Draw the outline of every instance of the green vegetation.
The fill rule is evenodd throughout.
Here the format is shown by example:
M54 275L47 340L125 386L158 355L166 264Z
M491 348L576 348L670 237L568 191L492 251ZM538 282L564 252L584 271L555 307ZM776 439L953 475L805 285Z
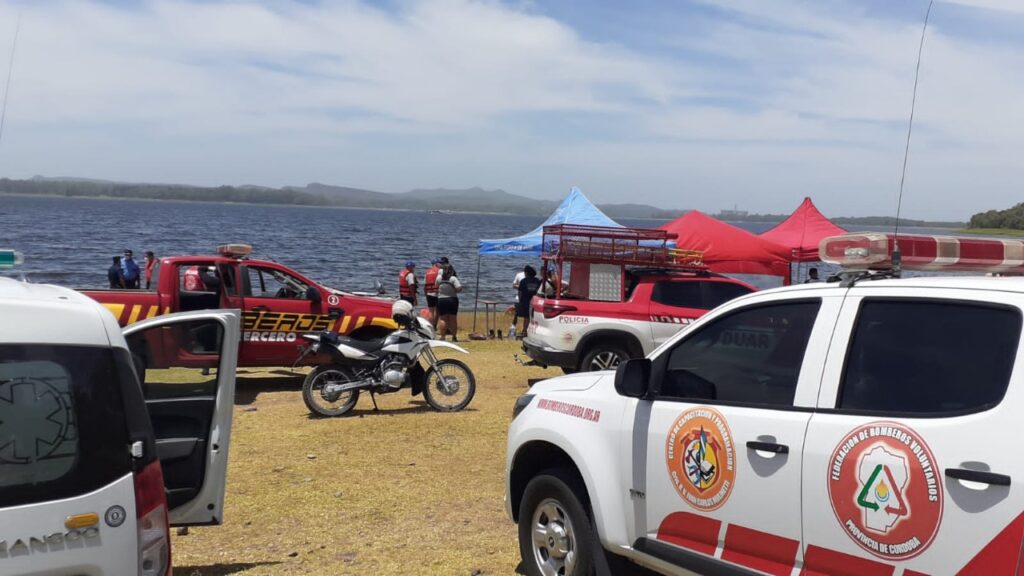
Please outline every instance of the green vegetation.
M1024 237L1024 230L1020 230L1004 228L963 228L955 230L955 233L960 234L966 234L984 236L1022 237Z
M971 218L968 228L973 231L980 229L1019 230L1024 230L1024 203L1020 203L1010 208L1003 210L990 210L975 214Z

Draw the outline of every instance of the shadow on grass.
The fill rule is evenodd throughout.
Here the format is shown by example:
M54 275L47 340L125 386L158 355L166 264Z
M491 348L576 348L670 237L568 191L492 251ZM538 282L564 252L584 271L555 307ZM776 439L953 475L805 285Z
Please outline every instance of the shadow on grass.
M276 370L269 373L278 375L274 377L247 377L245 371L239 371L236 382L235 405L248 405L253 403L260 393L266 392L289 391L301 392L302 384L305 376L284 370Z
M269 566L281 564L281 562L275 561L270 562L239 563L223 564L216 564L200 566L177 566L173 568L173 576L223 576L241 573L250 569L262 566Z
M416 399L411 401L412 405L400 408L382 408L378 410L374 410L372 402L367 395L365 398L361 396L356 408L344 415L337 418L352 418L396 416L406 414L430 412L436 412L425 401ZM477 410L469 406L458 412L474 412ZM318 419L322 417L309 414L308 419Z

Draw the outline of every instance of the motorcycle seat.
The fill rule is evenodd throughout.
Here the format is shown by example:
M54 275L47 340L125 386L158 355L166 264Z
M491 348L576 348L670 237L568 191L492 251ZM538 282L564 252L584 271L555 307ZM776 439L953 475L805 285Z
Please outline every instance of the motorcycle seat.
M346 345L364 352L372 352L378 350L383 344L383 338L377 338L366 340L357 339L346 336L338 336L338 343Z

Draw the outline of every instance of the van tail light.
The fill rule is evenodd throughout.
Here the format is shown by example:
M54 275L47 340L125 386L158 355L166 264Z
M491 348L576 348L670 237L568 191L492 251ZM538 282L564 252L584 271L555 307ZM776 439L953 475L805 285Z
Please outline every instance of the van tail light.
M544 302L542 309L543 316L548 319L556 317L566 312L570 312L578 310L575 306L566 305L553 302Z
M155 460L134 475L134 481L137 517L139 574L146 576L171 576L168 512L161 466L159 460Z

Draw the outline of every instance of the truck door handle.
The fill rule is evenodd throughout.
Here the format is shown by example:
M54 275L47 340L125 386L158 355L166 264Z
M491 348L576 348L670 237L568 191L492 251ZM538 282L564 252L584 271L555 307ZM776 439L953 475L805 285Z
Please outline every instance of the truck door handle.
M990 472L958 468L945 468L945 475L950 478L999 486L1011 486L1011 477L1007 475Z
M328 316L333 319L341 318L344 314L344 310L339 308L328 308Z
M747 448L759 451L770 452L778 454L789 454L789 449L787 445L772 442L752 441L747 441L746 444Z

